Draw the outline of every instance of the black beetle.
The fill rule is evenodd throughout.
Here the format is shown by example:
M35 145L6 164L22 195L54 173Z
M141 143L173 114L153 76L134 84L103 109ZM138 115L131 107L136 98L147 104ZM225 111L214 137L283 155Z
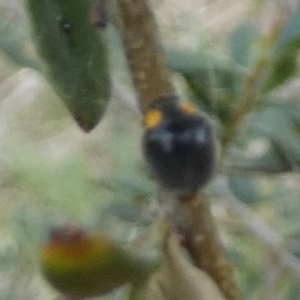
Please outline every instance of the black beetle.
M152 104L150 108L146 113L144 119L145 132L143 140L143 150L145 158L154 174L164 187L181 195L187 195L195 193L209 182L213 175L215 167L216 150L213 129L210 120L199 112L197 108L191 104L184 102L180 102L176 96L157 100Z

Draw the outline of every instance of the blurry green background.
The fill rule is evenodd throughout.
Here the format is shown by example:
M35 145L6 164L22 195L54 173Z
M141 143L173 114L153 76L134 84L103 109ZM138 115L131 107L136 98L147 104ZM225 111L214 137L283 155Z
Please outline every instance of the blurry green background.
M188 96L212 117L220 139L227 126L234 118L229 112L239 99L243 78L259 58L263 36L279 19L287 20L279 37L266 55L269 60L260 75L265 84L257 93L255 108L245 116L245 122L241 123L237 136L231 140L216 177L207 190L221 235L229 255L237 271L237 277L248 299L300 299L300 178L300 106L299 102L300 82L298 78L298 52L300 36L300 12L295 1L245 1L155 0L154 4L171 68L175 69L174 79L179 91L184 97ZM0 300L53 299L55 293L40 276L37 252L49 226L69 221L78 222L92 228L99 228L109 235L125 243L131 243L139 239L153 238L149 211L144 209L154 196L155 184L142 159L140 141L142 135L140 115L134 107L134 98L118 37L113 28L108 28L112 77L115 84L112 98L104 119L89 135L79 129L42 74L40 61L35 51L22 1L0 0ZM121 299L122 291L118 291L106 299Z

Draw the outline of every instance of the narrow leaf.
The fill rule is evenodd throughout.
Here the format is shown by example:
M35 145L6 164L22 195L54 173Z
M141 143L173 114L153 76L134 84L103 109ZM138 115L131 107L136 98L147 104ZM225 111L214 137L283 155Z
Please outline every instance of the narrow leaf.
M291 46L289 45L294 44L296 46L300 46L300 5L297 9L291 16L287 22L278 38L276 43L275 48L277 52L281 51L285 48Z
M261 198L258 190L253 179L254 178L238 175L240 176L234 175L236 176L230 176L229 179L229 186L233 194L239 199L243 202L247 203L248 204L252 204L257 202L261 200Z
M292 47L288 48L288 49L281 53L276 56L275 57L273 62L272 63L270 73L267 81L264 88L264 92L267 92L279 86L284 83L290 78L295 75L295 74L297 70L297 60L298 52L296 48Z
M242 22L244 23L239 24L237 28L233 31L230 37L230 46L233 59L239 64L243 65L247 65L249 63L250 59L250 54L252 53L251 48L258 35L258 32L254 26L247 22Z
M58 94L82 129L89 131L95 126L101 117L106 106L109 95L109 81L106 50L104 37L97 34L96 29L92 25L89 19L89 1L73 0L41 0L37 1L33 0L26 0L29 15L33 31L33 37L41 56L45 63L46 71Z

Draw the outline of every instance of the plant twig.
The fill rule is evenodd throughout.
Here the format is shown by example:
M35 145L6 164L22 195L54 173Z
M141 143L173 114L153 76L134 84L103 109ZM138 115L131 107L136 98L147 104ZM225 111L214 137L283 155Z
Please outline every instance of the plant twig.
M232 267L228 260L220 242L210 209L210 206L205 195L198 195L186 203L189 211L191 225L186 235L185 245L191 256L196 266L203 270L213 278L227 299L234 300L239 300L243 298L240 290L235 281Z
M239 128L241 124L244 120L246 115L254 109L256 101L258 87L263 74L269 64L269 60L270 50L274 43L282 26L282 20L275 23L271 29L262 40L259 51L260 54L249 72L245 77L241 90L238 96L236 101L237 105L232 109L231 116L232 116L231 121L225 130L225 132L222 143L222 154L224 155L230 142L236 137Z
M118 0L118 12L120 20L120 29L122 33L123 44L131 72L134 84L137 91L140 104L140 108L143 113L147 110L150 104L155 100L166 96L173 95L175 91L170 79L169 72L161 44L159 42L159 38L157 26L153 15L147 1L133 0Z
M137 92L142 113L145 113L153 101L159 98L175 94L175 90L172 84L163 51L160 44L157 27L152 13L147 0L118 0L117 4L120 21L120 29L124 47L135 87ZM195 265L208 273L216 283L228 300L238 300L242 299L241 293L234 281L231 267L219 242L213 221L211 216L209 203L202 197L183 204L187 205L189 214L186 222L192 226L187 225L185 232L188 245L187 249L190 253ZM173 203L178 204L181 200L175 199L173 194ZM181 228L175 226L177 231Z

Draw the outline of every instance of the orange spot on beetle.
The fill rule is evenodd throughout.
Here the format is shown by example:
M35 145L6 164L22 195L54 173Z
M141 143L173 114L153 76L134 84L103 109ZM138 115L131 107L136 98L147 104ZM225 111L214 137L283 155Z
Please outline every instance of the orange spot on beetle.
M146 113L144 119L144 124L145 128L149 130L154 128L159 125L162 120L163 116L163 114L160 110L156 109L152 109Z
M179 104L179 108L184 112L187 114L191 115L193 114L197 114L199 110L198 109L196 106L188 102L180 102Z

